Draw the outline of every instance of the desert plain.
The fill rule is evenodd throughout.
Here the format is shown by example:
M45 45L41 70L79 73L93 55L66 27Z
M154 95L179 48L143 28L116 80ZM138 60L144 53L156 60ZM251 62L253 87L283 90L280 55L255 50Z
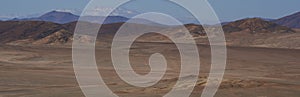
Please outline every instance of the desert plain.
M73 68L72 59L72 48L65 47L43 46L22 46L0 45L0 97L85 97L77 82ZM259 48L253 47L228 47L227 64L223 80L221 85L216 93L215 97L299 97L300 93L300 64L300 50L294 49ZM152 87L142 88L133 87L120 79L113 68L110 56L110 47L98 46L95 48L98 67L100 73L106 84L113 92L121 97L161 97L173 88L179 88L174 86L178 78L180 63L178 50L174 44L170 43L149 43L137 42L132 45L130 55L131 66L133 67L134 71L142 75L150 71L149 67L146 63L152 53L160 53L164 55L167 60L168 68L166 73L162 80ZM198 45L198 49L201 62L200 73L198 81L190 97L200 97L208 75L210 69L211 53L210 46L206 45ZM187 83L181 86L189 88Z

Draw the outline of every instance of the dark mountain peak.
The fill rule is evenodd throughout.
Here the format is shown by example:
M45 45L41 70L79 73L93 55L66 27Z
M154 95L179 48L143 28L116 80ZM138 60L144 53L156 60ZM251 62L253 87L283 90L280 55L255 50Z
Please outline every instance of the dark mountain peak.
M276 23L280 25L281 25L293 28L300 28L300 12L296 12L298 13L295 13L291 15L284 17L274 21Z
M51 11L47 13L46 13L40 17L46 16L53 15L70 15L77 16L69 12L64 12L53 10L55 11Z
M62 13L64 12L60 12L58 11L54 10L52 11L45 13L47 14L58 13Z
M71 22L76 21L78 20L79 16L73 14L68 12L50 11L52 12L49 12L37 18L37 20L48 21L58 23L64 24L62 23L67 23Z
M247 18L245 19L244 19L229 23L223 26L223 28L225 31L226 32L241 32L239 31L254 33L279 33L294 32L296 32L287 27L278 25L278 24L271 22L265 20L261 18Z

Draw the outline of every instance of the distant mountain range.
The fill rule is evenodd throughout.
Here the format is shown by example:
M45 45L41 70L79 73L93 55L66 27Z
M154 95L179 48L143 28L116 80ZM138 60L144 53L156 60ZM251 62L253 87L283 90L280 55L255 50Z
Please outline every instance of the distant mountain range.
M80 16L75 15L69 12L52 11L45 14L40 16L41 17L27 18L20 19L16 18L8 21L43 21L56 23L63 24L78 21L80 17ZM106 18L103 16L85 16L81 17L81 20L87 22L96 23L100 23L100 21L104 21L104 24L109 24L113 23L126 22L131 19L125 17L119 16L109 16ZM129 22L134 23L142 24L153 25L160 25L160 24L144 19L133 19ZM105 19L107 20L104 20Z
M96 7L92 9L86 9L85 11L85 15L88 16L104 16L104 14L107 14L111 12L112 10L111 16L116 16L129 17L134 16L140 14L139 12L132 10L124 8L119 8L115 9L107 7ZM49 12L37 12L39 13L28 14L26 15L14 14L0 15L0 20L10 20L14 18L22 19L26 18L30 18L42 16L44 14ZM64 12L65 12L74 14L78 16L83 12L83 10L77 9L56 9L51 11Z
M78 20L80 16L73 14L74 13L79 14L82 12L78 10L56 10L44 14L38 17L28 18L16 18L9 20L12 21L44 21L62 24L78 21ZM130 11L132 10L122 9L118 9L114 11L113 10L112 16L107 17L107 20L104 21L104 24L117 23L122 22L126 22L130 19L126 17L129 17L140 14L138 12ZM277 19L260 18L266 21L269 21L274 23L292 28L300 28L300 12L296 13L288 16ZM99 15L107 12L113 9L109 9L107 8L105 9L101 8L97 8L93 10L89 10L88 16L82 16L81 19L82 20L87 22L96 23L105 19L105 17L103 16L99 16ZM149 20L143 19L133 19L132 18L131 23L145 24L158 25L161 25L157 23ZM181 18L180 21L181 21L185 24L193 23L198 25L198 21L195 21L195 19L189 18ZM1 17L0 18L4 19L5 18L7 21L8 17L6 15L5 17ZM223 22L222 25L224 25L229 23L231 22ZM258 18L260 17L255 17Z
M17 45L30 44L41 45L39 44L56 45L64 45L72 43L74 29L75 29L77 21L79 17L71 13L64 12L53 11L36 18L20 19L16 19L8 21L0 21L0 44L12 44ZM248 18L227 23L222 25L225 33L228 45L243 46L252 46L284 48L300 48L300 30L294 25L286 25L288 24L292 24L293 20L298 18L296 13L292 15L276 20L268 20L260 18ZM182 28L178 28L177 26L166 26L155 23L147 20L141 19L135 19L128 24L135 29L146 29L150 28L161 29L161 31L167 33L172 33L169 35L176 35L179 39L183 39L187 38L186 34L178 34L178 32L183 32ZM116 32L125 22L129 20L128 18L119 16L110 16L102 27L101 32L107 36L104 38L112 38ZM195 24L186 24L185 26L199 43L208 44L207 37L205 31L201 25ZM86 24L84 25L89 28L96 27L100 25L97 21L92 21L96 19L100 20L105 17L85 16L81 22ZM153 40L166 39L165 37L161 37L158 35L147 34L147 38L141 38L147 40ZM212 25L209 28L209 30L214 30L216 26ZM83 40L89 40L87 35ZM84 30L88 36L89 31ZM279 21L286 21L284 22L277 22Z
M117 16L128 17L126 18L130 17L140 14L139 12L132 10L131 10L124 8L119 8L115 9L111 8L105 8L95 7L97 8L90 9L86 9L85 11L85 15L88 16L104 16L104 14L109 14L111 12L110 16ZM80 15L82 14L83 10L73 9L59 9L54 11L65 12L66 12L74 14L79 16Z

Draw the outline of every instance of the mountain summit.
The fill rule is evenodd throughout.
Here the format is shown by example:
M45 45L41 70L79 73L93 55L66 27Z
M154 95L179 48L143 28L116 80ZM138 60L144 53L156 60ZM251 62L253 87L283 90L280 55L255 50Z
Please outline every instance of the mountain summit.
M52 12L50 12L45 14L37 18L40 20L44 21L48 21L62 24L65 23L74 22L72 21L77 21L79 17L79 16L73 14L68 12L50 11Z
M289 27L294 28L300 28L300 12L293 14L279 19L274 21L275 23Z

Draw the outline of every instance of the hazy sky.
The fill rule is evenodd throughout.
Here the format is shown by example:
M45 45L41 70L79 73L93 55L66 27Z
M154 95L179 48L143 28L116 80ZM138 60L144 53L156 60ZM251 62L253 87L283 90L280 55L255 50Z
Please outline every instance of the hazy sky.
M222 21L228 21L235 20L247 17L256 17L273 18L277 18L290 14L300 11L300 0L208 0L211 4ZM90 0L1 0L0 7L0 16L15 15L28 15L38 13L43 13L56 9L82 9L86 6L89 1ZM104 2L108 3L112 0L104 0ZM143 6L143 4L140 5L145 8L150 7L148 6ZM183 1L190 2L190 0L189 0L185 0ZM108 5L104 7L110 7L109 3ZM151 5L151 7L154 7L150 4L144 4L147 5ZM153 3L154 5L155 7L155 3ZM194 4L196 3L192 3L190 4ZM134 9L137 10L138 12L138 9Z

